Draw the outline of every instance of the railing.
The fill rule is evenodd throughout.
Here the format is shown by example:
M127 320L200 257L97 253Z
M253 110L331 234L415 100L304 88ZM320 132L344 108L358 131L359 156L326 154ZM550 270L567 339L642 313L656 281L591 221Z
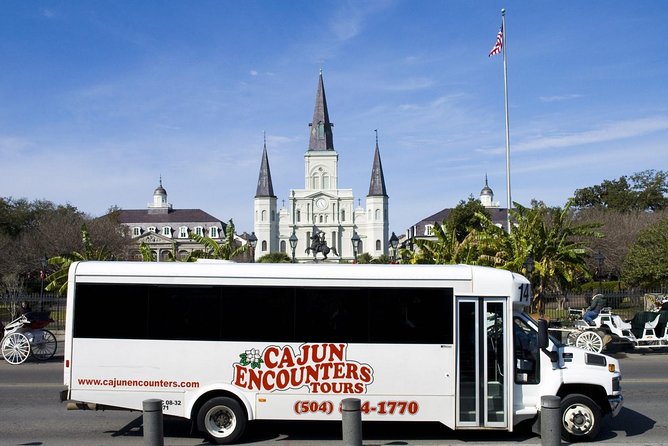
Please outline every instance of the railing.
M47 327L51 330L64 330L65 324L65 318L66 300L65 296L59 296L54 294L46 293L42 295L38 293L32 293L28 294L21 294L9 296L0 296L0 322L6 323L16 318L21 310L21 303L26 302L32 311L50 311L50 317L55 321Z
M655 301L668 298L668 294L659 292L637 291L618 291L616 292L605 292L601 293L606 297L607 302L607 306L611 307L613 313L618 315L625 320L631 319L638 311L651 311L655 309ZM581 293L545 294L543 298L545 305L544 317L551 321L560 321L566 324L569 320L569 308L574 309L580 309L587 308L590 304L592 296L592 292Z

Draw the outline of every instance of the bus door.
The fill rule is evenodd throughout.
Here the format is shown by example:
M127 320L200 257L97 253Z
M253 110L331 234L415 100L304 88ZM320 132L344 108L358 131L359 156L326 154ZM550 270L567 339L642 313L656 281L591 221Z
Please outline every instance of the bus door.
M456 427L492 427L497 428L508 427L508 403L509 395L507 365L509 361L506 338L509 327L506 317L507 300L503 298L466 298L457 298L457 338L456 342L457 352Z

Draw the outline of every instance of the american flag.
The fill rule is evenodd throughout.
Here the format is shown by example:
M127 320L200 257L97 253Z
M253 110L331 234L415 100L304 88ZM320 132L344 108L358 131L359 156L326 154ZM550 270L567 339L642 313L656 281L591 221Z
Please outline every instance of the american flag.
M503 24L502 24L496 38L496 42L494 46L490 52L488 56L489 57L500 53L503 47Z

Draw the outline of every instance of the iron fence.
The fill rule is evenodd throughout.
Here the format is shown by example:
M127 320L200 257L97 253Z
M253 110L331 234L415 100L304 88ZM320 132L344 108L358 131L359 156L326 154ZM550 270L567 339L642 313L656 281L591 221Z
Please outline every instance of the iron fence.
M66 297L48 293L41 294L39 293L28 293L24 294L16 294L0 296L0 322L5 324L13 320L19 316L21 311L21 304L25 302L32 311L50 311L50 316L54 321L47 328L51 330L64 330L65 322Z
M606 297L607 302L607 306L611 308L612 312L619 315L624 320L631 319L638 311L652 311L656 309L657 304L668 298L668 294L664 292L656 292L637 290L623 291L605 292L601 293ZM585 309L589 306L594 293L590 292L584 293L572 293L546 294L542 297L545 304L545 318L551 321L559 321L566 324L571 320L576 312L568 309L579 310Z

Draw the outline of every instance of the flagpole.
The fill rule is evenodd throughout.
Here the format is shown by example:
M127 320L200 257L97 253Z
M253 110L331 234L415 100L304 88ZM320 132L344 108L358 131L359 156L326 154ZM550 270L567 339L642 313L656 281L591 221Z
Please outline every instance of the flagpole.
M503 40L502 50L503 54L504 80L505 114L505 131L506 153L506 177L507 203L507 230L510 235L511 232L511 222L510 211L512 207L511 194L510 167L510 145L509 122L508 95L507 68L506 50L507 46L507 30L505 20L505 9L501 9L502 18Z

